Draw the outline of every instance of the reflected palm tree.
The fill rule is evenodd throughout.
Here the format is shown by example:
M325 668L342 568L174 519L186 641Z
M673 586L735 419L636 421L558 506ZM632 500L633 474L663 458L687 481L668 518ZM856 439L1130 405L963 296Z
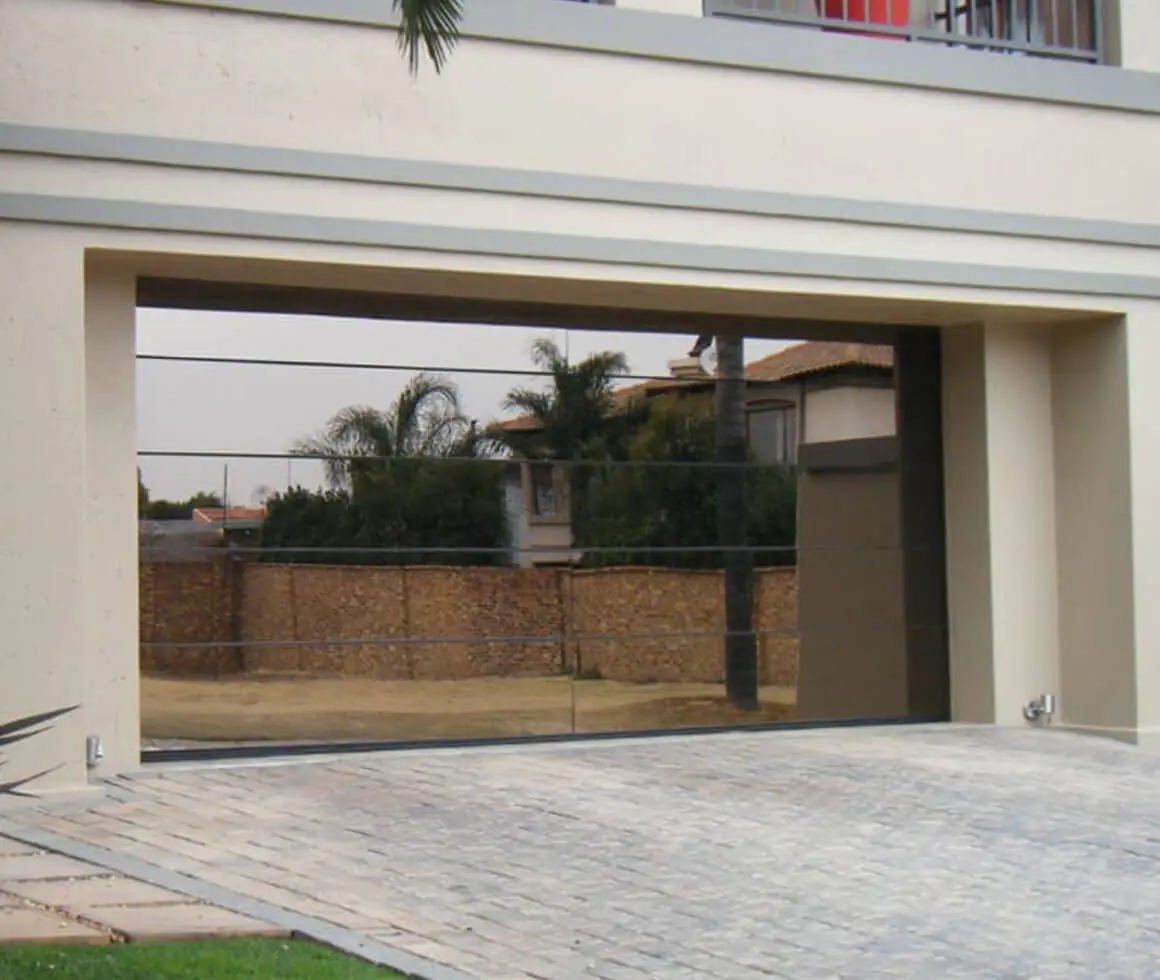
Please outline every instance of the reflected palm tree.
M292 450L295 455L321 459L327 480L333 488L351 488L357 479L385 472L392 460L428 457L484 458L495 454L496 442L461 412L458 389L452 381L421 372L410 380L391 406L384 410L368 406L350 406L336 413L321 432L296 443Z
M614 411L613 392L616 380L629 372L629 365L625 353L608 350L594 353L573 363L551 338L539 338L533 343L531 355L534 363L551 380L546 391L521 386L509 391L504 403L505 409L518 411L533 418L537 424L536 430L528 433L509 432L504 437L511 447L525 456L566 460L597 458L609 455L608 441L614 434L616 419Z

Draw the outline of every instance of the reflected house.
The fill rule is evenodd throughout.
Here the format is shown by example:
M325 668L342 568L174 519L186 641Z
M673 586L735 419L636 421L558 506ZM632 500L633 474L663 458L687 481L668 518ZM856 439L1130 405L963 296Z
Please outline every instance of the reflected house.
M516 460L509 465L505 481L505 502L512 552L512 564L522 567L556 566L575 564L580 556L572 550L569 485L566 467L550 462Z
M254 543L257 539L266 516L265 508L241 507L223 508L195 508L188 519L166 520L141 519L138 523L140 552L142 560L152 562L183 562L205 560L207 550Z
M797 466L801 445L894 437L895 433L894 352L890 346L829 342L798 343L747 365L747 411L749 448L759 462L770 465ZM525 567L573 563L580 557L573 551L567 467L556 463L519 460L510 465L505 486L514 563ZM617 389L612 396L615 411L660 396L711 395L718 378L705 370L698 359L686 358L669 362L670 377L653 379ZM498 427L507 433L534 433L540 429L535 417L524 415L499 423Z
M266 509L262 507L246 507L233 506L229 507L207 507L194 509L190 520L196 525L213 527L226 533L250 530L260 526L266 516Z
M797 578L799 662L796 716L813 720L905 716L909 698L930 715L946 694L943 674L915 675L913 690L901 688L894 679L905 675L907 651L916 645L938 642L936 624L920 623L908 641L903 546L904 511L901 494L894 351L892 346L805 341L746 365L748 438L751 452L760 463L796 467L798 494ZM525 566L565 564L579 559L572 545L566 466L547 462L516 461L510 467L507 488L515 563ZM671 376L621 388L612 394L618 410L645 399L711 394L718 379L693 358L670 362ZM537 420L524 415L501 424L509 431L536 432Z

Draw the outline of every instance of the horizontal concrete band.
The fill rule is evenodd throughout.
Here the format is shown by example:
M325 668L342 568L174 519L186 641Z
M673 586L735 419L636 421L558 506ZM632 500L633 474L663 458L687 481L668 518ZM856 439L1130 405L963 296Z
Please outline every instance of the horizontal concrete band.
M552 0L466 0L462 34L467 37L734 68L766 71L1148 113L1160 113L1160 74L1031 58L1019 58L919 44L885 44L881 41L721 18L699 18ZM393 27L398 23L390 0L148 0L153 3L375 27Z
M874 470L897 467L899 460L900 451L897 436L848 439L836 441L802 443L799 448L798 467L807 472L836 472Z
M809 253L647 240L419 224L79 197L0 193L0 219L65 225L386 248L531 259L572 261L627 266L806 277L867 282L985 288L1061 294L1160 299L1160 277L896 259L824 253Z
M346 181L723 213L842 222L923 230L977 233L1125 246L1160 247L1160 225L1048 216L673 183L623 179L544 171L460 164L119 133L0 123L0 151L77 159Z

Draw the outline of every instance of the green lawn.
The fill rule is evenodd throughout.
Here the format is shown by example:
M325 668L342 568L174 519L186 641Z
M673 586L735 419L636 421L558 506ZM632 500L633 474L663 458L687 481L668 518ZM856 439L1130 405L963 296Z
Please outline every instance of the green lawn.
M48 977L54 980L401 980L399 975L308 942L285 940L210 940L190 943L83 946L0 947L0 980L31 980Z

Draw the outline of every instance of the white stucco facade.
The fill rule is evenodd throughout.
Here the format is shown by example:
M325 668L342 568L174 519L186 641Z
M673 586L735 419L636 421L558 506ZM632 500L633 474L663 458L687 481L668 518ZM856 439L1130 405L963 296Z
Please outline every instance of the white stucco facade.
M387 15L365 0L0 0L0 403L3 407L0 550L0 718L76 703L78 710L44 735L12 749L13 775L53 769L37 786L48 792L85 785L84 736L99 733L107 750L96 776L137 765L136 519L133 374L135 281L143 277L763 317L769 336L801 337L804 322L924 325L942 329L953 718L1021 725L1020 706L1044 691L1060 696L1058 723L1147 743L1160 729L1160 566L1160 394L1154 381L1160 364L1160 74L1160 29L1153 0L1119 0L1122 68L1067 64L700 18L699 1L641 0L612 7L543 0L477 0L469 5L465 36L444 76L407 77Z

